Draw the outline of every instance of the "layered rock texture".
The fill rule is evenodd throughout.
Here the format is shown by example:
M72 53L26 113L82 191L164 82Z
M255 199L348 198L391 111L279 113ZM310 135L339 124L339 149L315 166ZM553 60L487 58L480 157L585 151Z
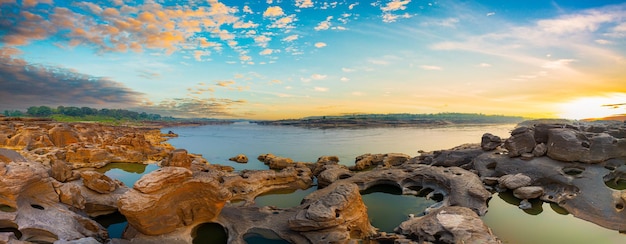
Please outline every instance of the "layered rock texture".
M198 227L206 223L217 223L227 230L229 243L244 243L244 236L253 234L294 243L500 243L480 218L488 212L487 204L493 193L509 191L520 201L520 208L529 208L529 200L536 199L557 204L574 216L617 231L626 231L626 191L614 186L626 182L626 127L623 123L605 124L526 124L513 129L509 138L501 138L488 133L477 139L480 143L463 145L447 150L424 152L417 157L396 153L360 155L351 166L340 164L337 156L321 156L317 162L295 162L291 159L270 154L259 155L258 159L268 165L269 170L245 170L234 173L231 167L210 164L201 157L163 143L165 136L160 131L126 127L113 127L94 124L69 124L45 122L3 121L0 127L0 243L190 243ZM371 225L361 193L380 185L398 188L405 195L423 196L437 201L417 217L410 216L391 233L381 232ZM145 175L131 187L93 170L112 162L158 163L161 168ZM255 206L255 199L263 194L309 188L317 182L317 189L305 197L298 206L285 208ZM117 212L121 213L129 222L122 239L111 239L104 228L90 218ZM243 163L248 157L239 155L230 160Z

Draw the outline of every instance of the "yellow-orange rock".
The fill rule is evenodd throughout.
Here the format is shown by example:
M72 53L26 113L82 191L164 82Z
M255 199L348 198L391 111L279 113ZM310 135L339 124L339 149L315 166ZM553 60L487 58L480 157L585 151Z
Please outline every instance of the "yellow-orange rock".
M178 167L165 167L144 176L136 183L134 189L130 190L120 197L118 204L120 212L125 216L132 227L145 235L158 235L171 232L180 227L193 225L198 223L214 221L230 196L227 190L219 186L219 180L203 172L197 172L197 176L191 177L191 171Z

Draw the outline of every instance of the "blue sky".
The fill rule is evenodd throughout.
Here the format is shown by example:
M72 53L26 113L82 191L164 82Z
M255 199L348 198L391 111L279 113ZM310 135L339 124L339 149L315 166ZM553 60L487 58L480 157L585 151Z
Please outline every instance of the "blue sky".
M361 113L419 113L460 112L548 117L582 118L626 113L626 58L626 3L619 1L438 1L395 0L375 1L216 1L135 1L113 0L86 1L32 0L0 0L0 109L22 109L35 105L121 108L184 117L248 118L257 119L299 118L304 116Z

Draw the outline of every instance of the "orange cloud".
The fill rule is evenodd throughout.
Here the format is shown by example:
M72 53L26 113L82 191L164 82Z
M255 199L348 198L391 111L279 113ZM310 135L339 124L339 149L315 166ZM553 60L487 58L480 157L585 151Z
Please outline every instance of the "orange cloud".
M271 6L267 8L263 14L264 17L276 17L284 15L284 13L281 7L277 6Z

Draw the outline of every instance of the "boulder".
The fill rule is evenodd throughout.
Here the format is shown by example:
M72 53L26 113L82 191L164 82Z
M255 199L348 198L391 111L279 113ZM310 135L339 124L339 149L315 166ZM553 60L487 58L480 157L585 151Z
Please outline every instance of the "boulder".
M54 160L50 162L50 176L60 182L65 182L77 179L78 175L74 173L71 166L60 160Z
M74 207L78 209L85 209L85 205L86 201L84 197L82 196L80 188L76 185L72 184L61 184L58 188L57 192L58 190L59 197L61 202Z
M519 173L518 174L512 175L505 175L499 178L498 181L499 185L504 188L513 190L522 187L529 186L532 181L530 177L526 175Z
M502 139L498 136L494 135L490 133L484 133L481 139L481 148L486 151L491 151L495 149L502 144Z
M65 123L60 123L53 125L55 126L48 131L49 136L54 146L59 147L64 147L70 144L79 142L78 134L72 127Z
M246 163L248 162L248 158L247 156L243 154L239 154L239 155L229 158L230 161L233 161L239 163Z
M269 160L268 165L270 169L280 170L285 168L294 166L294 162L291 158L281 157L274 157L270 159Z
M511 132L511 137L505 140L504 145L507 150L510 157L517 157L525 153L531 153L535 147L536 143L535 141L534 134L528 127L519 127Z
M169 154L167 158L163 160L161 165L164 166L181 167L186 168L190 168L192 160L190 156L187 151L188 150L182 149L176 149Z
M514 189L513 194L516 198L521 199L530 199L537 198L543 195L544 191L543 187L539 186L523 186L525 187L521 187Z
M319 157L316 163L321 164L335 164L339 162L340 161L338 157L339 156L322 156L320 157Z
M347 242L352 238L357 238L361 239L373 235L375 229L370 225L367 213L367 209L363 202L359 193L359 189L355 184L349 183L340 183L331 188L327 188L319 190L305 198L302 204L304 208L298 211L293 217L288 220L288 225L291 230L296 231L305 236L313 243L343 243ZM357 235L351 237L351 234ZM321 231L323 235L319 235Z
M415 217L403 222L397 227L395 231L404 235L414 241L421 243L425 242L430 243L501 243L498 239L484 223L480 217L474 212L468 208L457 206L447 206L436 210L428 215L421 217Z
M148 194L177 184L186 181L192 177L192 172L186 168L178 167L165 167L156 170L144 176L139 180L135 183L133 188L139 192Z
M94 171L84 171L80 173L83 180L83 184L88 188L99 193L104 194L113 192L118 186L116 182L107 176L101 173Z
M597 163L605 161L612 158L626 157L626 139L621 139L615 138L605 133L587 133L570 129L552 129L548 132L547 155L553 159L570 162L578 161L586 163Z
M534 157L539 157L544 156L547 152L547 147L545 143L540 143L536 145L532 152L532 153Z
M231 195L228 190L219 185L219 180L205 172L197 172L195 176L191 178L191 173L188 169L177 167L166 167L143 176L135 185L133 189L129 190L120 197L118 202L119 210L127 219L130 226L139 232L146 235L160 235L172 232L181 227L192 226L202 223L215 221L221 210Z

